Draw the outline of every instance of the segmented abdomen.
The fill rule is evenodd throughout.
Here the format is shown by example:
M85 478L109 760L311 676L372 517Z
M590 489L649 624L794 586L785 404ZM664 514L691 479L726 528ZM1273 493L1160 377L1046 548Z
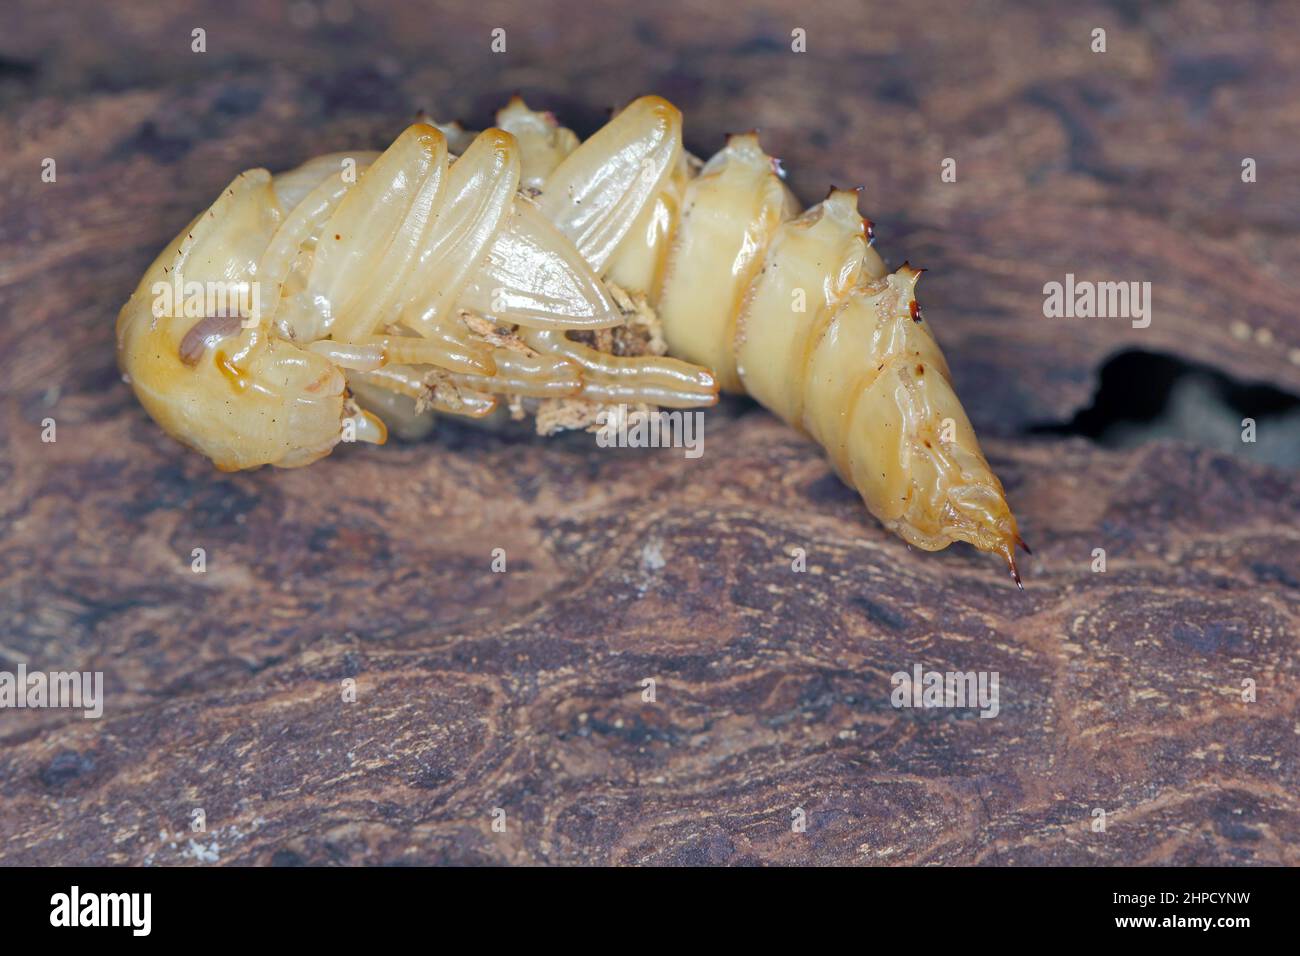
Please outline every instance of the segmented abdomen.
M734 136L701 168L681 151L660 168L642 167L642 175L656 177L631 227L600 267L622 287L646 291L662 322L671 355L711 368L724 389L745 392L820 443L843 479L858 490L874 516L920 549L937 550L958 539L1005 556L1015 575L1013 551L1019 535L1000 482L987 463L951 383L948 366L915 300L918 271L905 264L891 274L871 244L871 225L857 213L857 191L833 190L823 202L802 213L753 133ZM546 177L543 196L561 225L569 206L565 192L579 173L610 165L615 147L654 117L679 144L676 109L650 96L637 101L564 160Z

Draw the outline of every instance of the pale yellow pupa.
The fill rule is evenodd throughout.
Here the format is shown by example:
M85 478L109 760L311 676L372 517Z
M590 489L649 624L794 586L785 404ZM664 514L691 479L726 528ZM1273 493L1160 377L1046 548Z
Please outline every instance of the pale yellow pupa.
M1016 521L952 388L949 369L915 301L918 271L906 265L891 273L875 251L854 191L838 190L803 212L753 134L737 135L704 164L684 152L679 110L659 96L635 100L585 142L517 98L498 114L496 127L475 135L452 126L416 122L384 152L324 155L278 177L259 169L243 172L155 261L117 319L119 363L146 409L168 432L227 469L305 465L329 453L349 428L358 439L382 443L388 428L437 412L483 417L505 402L563 399L600 405L628 403L681 408L712 404L720 388L749 395L822 445L837 471L885 526L919 548L937 550L959 540L1004 556L1015 578ZM624 327L635 310L654 317L669 355L596 347L593 333ZM180 307L193 283L260 290L258 307L220 316ZM169 308L159 308L160 289L175 288Z

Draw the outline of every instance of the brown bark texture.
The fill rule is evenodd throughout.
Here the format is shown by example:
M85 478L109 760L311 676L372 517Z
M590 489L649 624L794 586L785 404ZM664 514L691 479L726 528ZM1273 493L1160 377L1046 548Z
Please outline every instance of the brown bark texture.
M1183 436L1116 447L1048 430L1091 404L1106 360L1126 351L1157 353L1246 384L1300 393L1300 6L1268 3L911 3L883 17L861 2L611 5L565 0L434 5L372 2L15 3L0 10L0 670L103 671L104 717L60 710L0 709L0 864L566 863L715 864L1296 864L1300 859L1296 630L1300 623L1300 474L1267 458L1280 440L1265 421L1236 455ZM222 474L158 430L120 379L114 358L113 319L155 253L241 169L286 169L322 151L386 145L419 110L481 127L515 90L586 136L621 102L655 91L683 109L688 149L709 156L727 133L757 127L805 203L858 183L883 255L928 268L918 291L968 410L1033 548L1019 594L996 559L962 547L922 554L883 532L809 442L749 401L731 398L707 413L704 456L688 461L678 449L602 449L585 433L544 439L445 422L424 442L346 447L306 470ZM1065 277L1152 282L1153 323L1043 317L1043 285ZM1000 712L893 707L891 674L925 670L998 672Z

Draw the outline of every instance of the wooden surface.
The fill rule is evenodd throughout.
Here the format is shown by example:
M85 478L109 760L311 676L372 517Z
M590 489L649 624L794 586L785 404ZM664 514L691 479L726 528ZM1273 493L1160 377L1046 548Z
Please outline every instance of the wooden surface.
M745 13L702 1L622 12L585 3L327 4L228 2L199 7L17 1L0 11L0 378L0 669L103 670L108 688L103 720L57 711L0 711L0 863L1268 864L1300 862L1296 630L1300 620L1300 475L1186 443L1161 441L1123 452L1027 431L1087 406L1106 357L1136 347L1209 365L1237 379L1300 393L1300 101L1300 8L1284 4L926 4L873 14L862 3L753 3ZM308 470L222 475L163 435L120 381L113 357L113 317L158 249L241 168L284 169L322 150L384 146L418 108L479 124L516 88L587 135L615 103L656 91L683 107L690 149L708 154L727 132L758 126L804 200L859 182L884 254L929 268L919 295L1034 552L1018 594L993 559L964 548L922 555L882 532L811 446L752 403L731 400L707 415L704 456L598 449L589 435L546 440L449 425L421 444L344 449ZM1043 318L1041 286L1066 274L1154 283L1154 324ZM999 672L1000 714L892 708L890 675L919 663L928 669ZM791 28L808 30L808 54L789 52ZM507 29L507 53L488 52L493 27ZM1108 53L1089 51L1092 28L1108 30ZM207 54L190 53L192 28L207 29ZM939 181L944 157L958 160L958 183ZM1240 182L1244 156L1257 159L1259 182ZM792 547L807 549L808 573L791 572ZM57 159L57 183L40 182L42 158ZM491 549L505 548L508 572L490 572ZM207 573L190 571L191 549L207 551ZM57 420L57 443L40 442L44 418ZM1093 548L1107 549L1108 571L1091 571ZM206 811L206 833L189 832L193 809ZM791 832L793 809L806 810L807 832Z

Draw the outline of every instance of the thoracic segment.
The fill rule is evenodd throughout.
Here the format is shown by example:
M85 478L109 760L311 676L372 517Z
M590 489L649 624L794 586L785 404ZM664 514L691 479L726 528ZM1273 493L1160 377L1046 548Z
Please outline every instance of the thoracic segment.
M121 361L151 415L226 468L305 464L329 452L354 397L402 434L422 432L431 410L482 418L499 405L559 401L689 406L712 403L719 387L748 394L823 445L840 476L859 491L872 514L914 546L934 551L957 539L1005 555L1015 575L1016 522L952 389L947 365L915 303L916 269L888 270L873 248L853 191L833 190L824 201L802 213L753 133L734 136L703 165L682 148L680 113L661 97L637 99L585 142L517 98L498 114L496 128L474 135L453 124L415 123L383 153L330 154L274 178L261 169L244 173L155 263L118 320ZM188 350L208 348L196 365L177 354L194 317L147 317L150 284L181 269L187 281L260 282L265 300L260 323L215 342L190 336ZM656 315L671 355L619 355L593 347L606 329L626 328L633 312ZM218 385L245 392L241 403L210 407ZM358 437L381 441L381 425L370 417Z

